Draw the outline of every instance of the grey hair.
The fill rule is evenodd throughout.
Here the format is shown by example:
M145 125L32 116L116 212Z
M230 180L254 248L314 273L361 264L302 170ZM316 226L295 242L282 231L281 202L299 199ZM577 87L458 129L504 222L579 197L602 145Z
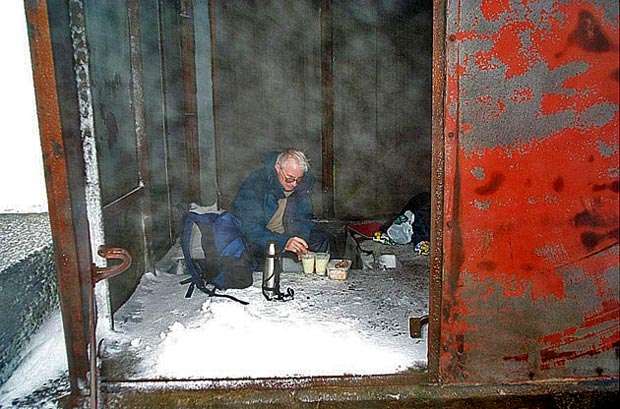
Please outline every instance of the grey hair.
M299 165L299 166L303 168L304 172L307 172L309 168L309 161L303 152L295 149L286 149L279 154L276 160L276 162L282 167L288 159L292 159L296 161Z

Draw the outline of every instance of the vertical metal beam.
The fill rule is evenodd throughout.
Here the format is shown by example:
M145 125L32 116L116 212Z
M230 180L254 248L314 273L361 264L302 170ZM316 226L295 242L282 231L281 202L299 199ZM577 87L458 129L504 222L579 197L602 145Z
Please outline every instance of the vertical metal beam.
M210 39L211 41L211 64L212 86L213 127L216 165L216 181L218 185L223 172L222 169L222 160L221 147L218 129L218 120L219 108L218 101L217 62L216 54L217 46L215 8L215 0L209 0L208 8L209 12ZM218 188L218 202L219 200L219 186Z
M445 175L444 166L444 122L446 67L445 47L446 13L446 7L445 0L433 0L433 66L432 81L432 131L431 210L431 257L429 295L429 310L428 353L427 360L429 376L431 382L441 383L440 362L441 309L443 266L443 230L444 220L443 216Z
M131 86L131 102L133 111L136 137L138 168L140 184L146 187L140 199L142 210L142 223L144 247L144 265L147 271L152 271L154 266L152 223L152 217L151 206L148 138L146 134L146 125L144 99L144 86L143 77L139 6L137 1L127 0L130 42Z
M54 54L50 19L46 0L27 0L25 4L28 23L35 92L45 176L58 286L68 360L69 378L72 396L84 395L88 384L87 375L89 371L88 344L91 321L89 314L93 304L92 289L90 241L85 204L83 160L80 141L77 95L70 48L58 50L62 61L58 63ZM61 17L65 31L58 33L63 37L60 41L70 41L67 5L54 11Z
M330 218L334 216L334 150L333 129L334 131L334 111L333 74L333 0L322 0L320 19L321 45L321 129L322 151L322 169L323 217Z
M188 175L190 200L200 204L201 195L200 176L199 142L198 137L196 86L194 34L193 0L181 0L180 6L181 24L181 37L182 69L184 93L184 120L188 162Z

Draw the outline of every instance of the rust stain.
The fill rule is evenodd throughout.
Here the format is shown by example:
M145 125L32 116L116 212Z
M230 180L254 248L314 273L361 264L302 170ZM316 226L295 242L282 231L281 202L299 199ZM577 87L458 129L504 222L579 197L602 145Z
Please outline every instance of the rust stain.
M500 187L504 181L505 177L503 173L499 172L493 172L490 177L490 179L488 183L475 189L475 192L480 195L489 195L495 193Z
M519 362L526 361L529 359L529 355L528 353L524 353L522 354L510 356L504 356L502 359L505 361L510 361Z
M591 12L583 10L579 14L578 27L573 31L569 37L569 43L577 45L586 51L601 52L609 51L611 47L611 42L603 32L597 19Z
M577 214L574 218L575 226L579 227L580 226L598 227L606 225L603 218L599 215L592 212L587 209Z
M582 233L580 237L582 243L587 250L592 250L598 246L600 242L606 239L616 239L618 242L620 238L620 228L615 229L608 232L600 234L593 231L587 231Z
M480 270L491 271L495 270L498 264L492 261L486 260L481 262L477 265Z
M559 193L560 192L564 189L564 179L560 176L553 181L552 186L553 190Z
M520 267L521 269L528 272L532 272L534 269L534 265L530 263L524 263L520 265Z
M579 14L577 26L570 34L567 41L567 45L563 50L556 53L555 58L562 58L570 46L576 46L585 51L592 52L606 52L611 50L611 42L601 28L597 18L593 14L583 9Z
M597 184L593 185L592 190L594 192L599 192L608 189L613 192L618 193L619 191L619 183L618 181L614 181L608 184Z

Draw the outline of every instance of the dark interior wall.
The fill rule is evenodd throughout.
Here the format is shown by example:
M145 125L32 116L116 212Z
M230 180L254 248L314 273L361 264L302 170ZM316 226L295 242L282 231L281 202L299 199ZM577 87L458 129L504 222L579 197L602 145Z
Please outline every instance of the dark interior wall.
M135 129L131 103L131 75L130 50L127 9L106 3L91 1L85 4L87 39L90 52L90 69L91 91L93 102L93 113L96 131L95 136L97 143L102 201L104 205L118 198L122 193L130 191L139 185Z
M156 260L160 257L178 235L178 227L180 223L180 212L174 205L186 202L188 195L188 179L186 175L187 149L184 135L183 112L183 81L180 62L181 58L180 34L178 29L180 16L178 2L167 1L139 0L140 40L145 119L145 130L148 140L149 193L151 198L152 237Z
M115 310L130 296L145 268L145 246L141 202L143 191L139 191L140 182L136 127L132 102L131 55L128 11L126 7L117 7L109 3L89 1L82 4L75 3L71 10L74 34L85 31L85 44L77 50L87 56L83 61L82 67L84 74L78 77L78 88L82 89L81 100L81 129L85 139L94 136L96 143L96 155L104 231L103 240L107 246L126 248L133 256L132 267L123 274L109 279L111 308ZM137 192L123 200L118 200L131 192ZM89 206L94 207L100 203L92 202ZM94 161L94 158L87 158L85 162ZM93 199L87 197L87 203Z
M398 212L411 197L422 191L430 191L431 113L431 88L432 20L431 2L397 1L375 2L334 2L334 79L335 111L334 132L336 157L335 188L336 214L345 217L363 217Z
M334 144L336 158L334 174L335 217L340 218L361 218L397 212L416 193L430 190L430 150L432 18L431 3L410 1L344 2L335 1L333 10ZM236 2L217 2L214 13L216 40L215 54L217 135L221 148L219 184L222 206L228 206L244 176L259 164L260 152L292 146L306 151L318 179L314 203L316 216L321 216L322 203L321 186L320 29L321 1L296 0L292 1Z
M321 0L214 2L211 10L207 2L155 1L144 0L119 4L91 0L84 2L84 23L88 44L92 114L96 140L106 244L128 249L135 259L131 270L111 280L112 305L115 310L133 290L143 272L167 250L177 236L180 211L190 200L190 141L186 127L187 107L186 77L183 72L183 24L192 20L196 37L193 42L195 63L197 121L200 155L201 200L219 198L220 206L226 209L246 174L260 165L261 152L293 146L306 151L317 178L314 205L318 217L323 217L321 127ZM334 142L335 154L334 185L336 218L361 218L398 212L411 196L430 187L430 61L432 22L431 5L422 6L396 0L380 2L334 2L333 15L334 59ZM211 56L213 60L213 89L210 82ZM132 9L138 21L130 22Z
M193 4L193 24L195 51L194 55L196 84L196 99L197 129L199 149L200 189L200 202L205 205L210 205L218 201L217 174L217 152L215 136L215 131L213 97L213 87L211 19L208 1L200 1Z
M214 49L216 72L216 113L217 135L220 146L220 173L218 181L221 195L220 205L227 208L241 181L249 171L260 166L260 155L263 151L293 147L304 150L307 154L315 172L321 168L319 65L319 1L296 0L283 2L284 1L259 1L216 2L214 12L216 45Z
M97 162L99 173L106 245L128 249L133 259L132 266L128 271L109 280L112 311L116 310L131 294L143 273L151 268L153 262L163 255L177 236L180 214L178 206L188 202L188 185L187 148L184 125L183 77L181 73L181 50L179 30L179 3L167 1L157 2L144 0L119 6L113 2L85 1L83 11L88 45L92 107L92 118L97 146ZM131 11L137 18L131 22Z

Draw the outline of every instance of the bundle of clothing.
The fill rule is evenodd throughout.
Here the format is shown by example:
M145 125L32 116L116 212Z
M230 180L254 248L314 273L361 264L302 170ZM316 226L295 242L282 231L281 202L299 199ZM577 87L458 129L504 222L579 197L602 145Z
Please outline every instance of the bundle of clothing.
M395 218L391 219L374 232L373 237L374 241L389 245L403 245L412 243L416 253L423 255L430 255L430 194L427 192L422 192L411 198Z

